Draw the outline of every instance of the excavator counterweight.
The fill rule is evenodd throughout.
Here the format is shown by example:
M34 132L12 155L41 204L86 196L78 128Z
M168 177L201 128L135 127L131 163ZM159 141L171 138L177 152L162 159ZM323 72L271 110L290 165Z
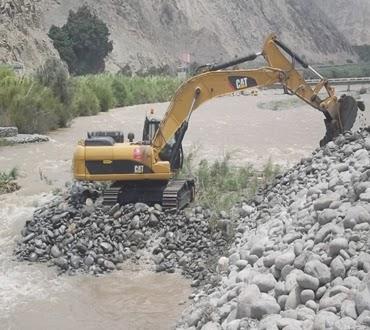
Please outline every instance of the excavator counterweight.
M74 155L74 176L76 180L95 181L108 181L112 183L105 193L105 203L110 204L121 203L144 202L149 204L160 203L165 207L182 208L194 199L195 189L194 179L176 179L175 174L181 169L183 161L182 142L187 130L192 113L205 102L213 98L252 88L270 86L278 83L288 92L295 95L323 114L326 130L326 134L319 144L324 145L340 134L352 128L356 120L358 105L352 96L343 96L338 99L333 88L320 74L274 35L270 35L266 40L262 51L226 63L202 66L196 75L182 84L173 97L163 119L146 118L144 126L142 141L133 142L133 136L129 134L129 141L125 142L122 134L115 132L99 132L99 134L90 134L88 139L79 142ZM236 70L227 68L255 59L262 55L268 64L264 67L258 69ZM310 70L320 78L320 82L313 87L306 83L302 75L296 68L297 63Z

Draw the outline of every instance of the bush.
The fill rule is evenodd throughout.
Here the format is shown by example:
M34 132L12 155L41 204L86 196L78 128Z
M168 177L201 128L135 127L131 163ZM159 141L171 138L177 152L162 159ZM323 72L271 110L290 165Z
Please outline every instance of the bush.
M224 210L229 210L243 197L248 198L252 198L255 194L258 188L270 183L280 171L280 168L269 160L262 170L257 170L251 165L247 165L243 167L238 167L230 163L230 156L226 155L223 159L210 163L206 160L201 160L197 166L194 166L195 152L191 151L184 161L184 168L179 174L180 177L187 177L191 176L195 177L197 184L197 190L196 201L202 206L215 209L219 211Z
M14 75L2 75L4 78L0 80L0 110L1 118L9 125L17 126L20 133L45 133L50 130L58 127L58 112L62 106L54 96L52 92L49 88L43 86L36 81L29 78L19 78Z
M116 102L113 93L112 84L112 80L107 76L103 75L101 76L88 76L86 80L87 86L91 89L98 99L101 112L106 112L115 106Z
M46 133L50 130L58 128L58 112L60 113L62 105L56 100L51 90L37 83L30 80L24 80L20 85L17 93L10 104L10 119L12 124L17 127L19 132L28 134L39 133Z
M76 91L75 89L74 97L72 103L72 110L74 116L84 116L95 115L99 112L100 108L98 99L92 90L83 82L78 82L78 80L75 84Z
M34 77L18 77L8 68L0 67L0 121L2 125L17 126L20 133L45 133L53 129L66 126L71 119L76 116L83 116L94 115L101 111L106 111L117 106L168 101L174 94L180 83L179 80L168 77L128 77L121 75L106 74L100 75L70 78L64 66L59 60L49 59L43 66L38 69Z
M19 186L16 182L18 176L18 172L17 168L14 168L8 172L0 172L0 194L3 194L13 192L21 188Z
M64 106L58 108L57 114L58 118L58 127L66 127L70 120L72 119L71 106L73 95L73 89L69 77L68 70L65 64L56 58L48 58L44 65L40 66L37 70L35 76L36 80L45 87L49 87L52 91L55 98Z
M116 101L115 107L116 106L117 106L121 107L125 105L126 105L127 97L127 93L124 81L118 76L117 76L113 78L112 85L112 89L114 97Z
M54 46L58 51L60 56L68 65L70 72L77 75L103 72L105 68L105 58L113 49L112 41L109 41L109 31L107 26L87 5L83 5L76 12L70 11L66 24L60 28L53 25L49 31L49 37L53 40Z

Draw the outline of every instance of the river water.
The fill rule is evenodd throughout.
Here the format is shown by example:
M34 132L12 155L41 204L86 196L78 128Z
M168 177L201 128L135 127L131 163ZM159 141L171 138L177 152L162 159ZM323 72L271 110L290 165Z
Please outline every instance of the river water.
M190 283L177 274L157 274L138 266L127 266L122 270L102 277L82 276L56 276L55 269L42 265L15 262L12 252L21 229L36 207L50 199L54 189L63 187L66 181L71 181L71 160L75 143L90 130L123 130L125 134L133 131L139 140L145 114L153 107L160 117L165 111L167 104L155 104L116 109L96 116L75 119L71 127L50 133L50 142L40 144L5 147L0 148L0 171L17 166L21 175L19 182L22 188L19 192L0 197L0 329L38 329L171 329L187 303L187 297L191 294ZM286 111L273 111L258 109L258 103L286 99L284 95L272 95L280 92L261 92L259 97L247 96L221 98L210 102L192 116L192 123L184 142L186 150L195 145L200 148L199 158L217 158L230 151L238 164L249 162L259 165L271 158L275 162L289 165L310 154L324 133L323 119L321 114L304 105L300 105Z

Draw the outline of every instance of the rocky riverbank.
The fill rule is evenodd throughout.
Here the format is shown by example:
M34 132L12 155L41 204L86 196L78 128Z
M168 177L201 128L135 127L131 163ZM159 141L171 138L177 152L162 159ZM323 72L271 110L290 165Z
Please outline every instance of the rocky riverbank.
M46 142L50 140L47 136L38 134L18 134L18 130L17 127L0 127L0 142L5 142L5 144L18 144L35 143Z
M227 256L219 259L219 269L223 276L219 287L202 291L203 298L185 312L177 327L184 329L277 329L337 329L370 329L370 246L369 241L370 219L370 135L368 129L353 134L347 133L321 149L316 150L311 158L307 158L284 174L276 183L259 194L253 202L234 208L240 215L234 243Z
M13 137L7 137L2 139L10 144L19 144L36 143L47 142L49 141L49 137L44 135L36 134L19 134Z
M164 210L158 205L151 207L139 204L108 208L101 205L101 186L75 184L48 204L38 209L31 220L27 222L15 252L18 259L30 262L46 262L55 266L60 273L73 274L77 273L100 274L113 271L126 261L141 262L156 271L174 272L178 270L193 279L192 286L201 288L194 296L194 304L186 310L178 324L179 329L364 329L370 328L370 247L369 243L370 215L370 134L368 129L353 133L347 133L314 152L312 157L305 159L277 179L276 183L260 192L253 200L235 206L230 216L196 207L182 211Z
M198 207L178 212L174 210L163 210L159 204L152 207L139 203L132 205L108 207L103 207L101 196L102 187L98 185L84 185L76 183L65 192L56 197L48 204L36 210L32 219L28 221L22 231L22 236L15 252L18 259L31 262L47 262L57 267L58 272L72 275L78 273L100 274L113 271L118 268L126 260L148 264L150 268L158 272L165 271L170 273L180 269L184 275L193 279L192 286L198 286L202 283L214 283L214 273L217 257L225 253L231 230L231 223L226 214L223 214L224 219L213 226L212 219L216 216L211 211Z

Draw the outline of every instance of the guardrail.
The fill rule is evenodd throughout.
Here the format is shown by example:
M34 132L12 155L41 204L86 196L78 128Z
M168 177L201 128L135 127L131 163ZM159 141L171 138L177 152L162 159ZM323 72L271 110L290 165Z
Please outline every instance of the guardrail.
M359 78L336 78L328 79L329 82L333 85L345 85L360 84L364 84L369 83L370 85L370 77L361 77ZM317 84L320 80L318 79L309 79L305 81L311 85Z

